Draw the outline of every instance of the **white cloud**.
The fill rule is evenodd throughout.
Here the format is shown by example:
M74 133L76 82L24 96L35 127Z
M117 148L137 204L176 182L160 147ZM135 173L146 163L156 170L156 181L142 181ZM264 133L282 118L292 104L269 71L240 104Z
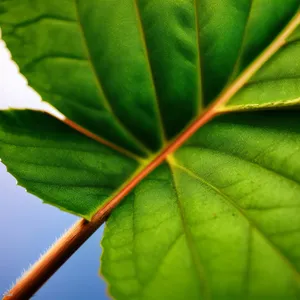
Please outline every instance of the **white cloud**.
M25 107L34 108L41 108L41 100L39 95L32 89L27 86L26 80L19 72L17 65L11 60L11 56L4 43L3 40L0 40L0 108L15 107L21 108Z
M63 118L63 116L56 110L52 107L46 103L41 101L41 97L31 88L27 85L27 81L24 76L19 73L19 70L15 62L12 61L10 53L6 47L4 41L0 39L0 110L11 108L26 108L38 110L47 111L59 118Z

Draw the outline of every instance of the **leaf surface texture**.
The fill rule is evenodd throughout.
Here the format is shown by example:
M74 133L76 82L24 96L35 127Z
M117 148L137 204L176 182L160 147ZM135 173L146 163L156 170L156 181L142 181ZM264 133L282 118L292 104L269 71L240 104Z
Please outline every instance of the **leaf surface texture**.
M300 298L300 133L299 125L300 79L300 23L299 0L89 0L3 0L0 4L0 24L4 39L23 75L44 100L58 109L67 119L63 123L39 112L25 111L0 112L0 157L9 170L26 189L52 205L89 219L145 168L180 138L180 134L188 131L192 122L200 121L199 129L175 151L167 156L164 162L136 186L112 214L107 223L103 243L102 272L109 283L109 291L115 299L210 299L214 300L257 299L295 300ZM213 116L213 121L200 123L209 114ZM100 143L82 134L87 132ZM82 128L81 133L73 129Z

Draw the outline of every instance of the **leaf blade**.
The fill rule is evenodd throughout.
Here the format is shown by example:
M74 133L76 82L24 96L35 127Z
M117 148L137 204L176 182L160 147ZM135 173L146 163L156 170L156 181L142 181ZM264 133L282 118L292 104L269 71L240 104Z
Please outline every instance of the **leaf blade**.
M300 48L299 40L297 39L292 41L287 41L283 47L272 57L261 68L250 80L229 102L227 106L224 110L234 110L243 109L247 110L252 108L256 109L268 107L279 107L289 105L298 104L299 92L299 79L300 71L298 68L297 58Z
M299 166L299 150L295 152L296 146L290 147L298 142L299 129L297 125L298 113L285 113L285 127L281 128L278 115L258 114L232 117L226 116L203 127L189 142L176 152L170 162L174 169L177 187L186 218L185 222L196 241L198 255L203 263L211 295L206 295L192 269L195 264L190 262L191 254L186 251L187 244L177 241L184 235L175 192L171 194L172 188L171 174L166 165L162 166L139 185L130 197L135 197L135 208L123 209L133 199L128 199L116 209L108 223L103 242L105 249L102 259L102 270L111 283L110 292L119 299L154 299L159 296L168 299L181 299L186 296L195 299L258 299L264 295L273 296L279 299L298 299L300 285L298 248L294 246L296 236L300 234L299 229L293 227L299 224L299 183L264 169L261 161L274 164L273 168L282 166L283 161L294 168L284 168L295 177ZM126 241L126 261L134 263L137 269L132 274L132 278L140 278L140 288L136 287L134 296L122 283L122 276L126 270L117 266L123 262L118 260L114 268L109 262L117 256L122 257L123 246L115 248L111 241L122 240L123 222L128 222L132 217L135 213L135 235ZM215 151L207 146L236 155L247 155L258 161L259 167L255 164L242 168L232 156L218 157ZM159 272L153 280L151 275L158 267ZM167 217L171 209L176 216ZM160 196L152 197L156 190ZM271 141L275 152L270 151ZM281 146L277 150L278 141L281 141ZM133 245L139 249L132 252ZM181 277L178 272L177 268L183 272ZM280 215L280 226L276 223ZM268 276L268 283L262 280ZM196 174L201 174L202 180ZM164 258L169 249L170 253ZM286 137L283 143L282 136ZM180 167L175 167L178 162ZM228 197L233 197L229 202Z
M40 197L46 202L88 219L103 205L107 202L111 195L127 178L133 174L139 166L139 163L116 152L79 134L60 122L39 112L27 111L2 111L0 115L0 156L10 172L18 179L19 184L25 187L30 192Z
M138 154L143 154L145 150L141 142L153 151L160 147L157 117L153 107L154 98L152 93L144 55L141 49L141 41L138 33L132 4L128 2L117 5L118 11L112 1L100 2L94 1L87 6L82 1L78 2L65 0L64 5L69 7L62 10L60 1L49 3L38 1L36 7L32 8L29 3L11 2L1 3L1 24L3 36L22 72L29 79L29 84L39 92L44 100L49 102L70 119L89 130L109 140ZM100 16L114 32L111 36L105 27L101 27L99 32L97 24ZM76 61L72 60L50 60L49 57L75 57ZM141 103L134 109L129 109L123 103ZM123 20L124 26L120 26L114 21L117 14ZM22 11L26 11L21 20L14 17ZM20 50L20 45L26 45L25 52ZM68 86L64 85L63 78L68 78ZM131 83L139 80L139 88ZM109 99L110 107L107 106L106 95ZM39 26L35 26L34 21L39 21ZM128 57L135 60L134 66ZM137 121L137 116L143 117ZM138 121L141 126L135 126ZM40 75L36 76L37 71Z
M261 166L262 162L256 163L249 162L249 157L243 157L247 151L240 153L235 152L236 149L226 147L226 140L222 140L223 136L231 137L223 121L218 131L214 130L214 122L207 125L194 135L191 139L175 153L175 160L182 159L180 167L172 165L172 157L167 159L173 167L172 174L166 164L150 175L151 180L145 179L128 198L131 201L124 214L124 220L128 233L116 237L124 242L127 238L132 242L125 246L124 254L128 256L121 266L120 259L112 260L109 255L124 257L113 247L109 253L107 263L103 259L103 265L106 270L106 276L113 282L112 291L117 298L155 299L161 297L168 299L182 299L188 295L192 298L217 299L239 299L245 296L252 300L267 293L280 299L296 299L299 295L299 287L293 275L298 274L297 249L293 250L291 246L298 234L298 227L290 228L288 221L298 226L297 214L298 204L296 197L299 188L295 173L279 174L276 168L280 163L284 164L283 153L273 157L275 166ZM148 88L145 95L151 90L151 105L151 111L156 108L155 116L148 124L145 118L141 117L142 122L141 126L151 127L151 137L140 134L140 130L134 121L138 120L136 112L130 112L132 117L126 119L127 124L131 124L133 137L139 136L144 144L151 150L160 149L161 151L142 171L134 174L128 190L134 186L160 162L174 151L195 131L220 113L232 109L230 105L236 101L244 101L242 109L280 107L298 104L299 89L290 87L289 96L282 99L281 89L272 94L272 103L264 96L261 104L257 95L262 96L266 88L258 88L255 97L242 95L251 82L257 85L257 81L275 72L267 67L279 67L284 75L297 73L297 64L282 67L284 64L272 61L277 56L282 57L282 42L289 41L294 43L298 38L298 27L300 20L298 1L289 0L287 5L277 1L267 3L272 9L285 8L276 15L268 14L266 29L257 44L251 40L251 32L257 28L256 18L261 19L260 8L261 2L252 3L258 16L254 17L248 1L240 2L238 7L244 10L238 19L245 33L244 37L240 32L233 36L238 37L232 48L227 47L230 55L229 62L224 69L219 64L216 73L219 77L215 89L206 93L206 103L210 102L208 94L221 91L230 75L228 71L233 69L233 74L238 76L236 80L225 88L212 106L166 148L162 149L158 146L158 131L153 129L159 122L157 112L160 107L168 138L175 136L196 113L194 109L200 94L211 82L206 80L213 73L217 57L225 49L218 49L210 56L198 46L207 46L211 34L217 34L216 43L222 43L222 32L233 32L238 30L228 21L234 15L229 12L237 10L235 6L229 7L225 4L238 4L234 1L219 1L216 7L218 13L212 16L214 25L212 30L200 25L205 23L205 16L197 6L197 2L168 1L164 2L165 10L158 15L158 1L138 1L140 25L144 25L142 39L138 41L134 3L128 2L115 6L116 2L105 0L101 2L93 1L89 4L78 2L80 14L88 28L87 32L89 40L99 31L93 23L97 24L98 8L105 8L101 15L118 36L134 32L134 51L130 53L127 42L120 45L116 39L109 39L106 31L99 30L102 41L108 41L104 46L97 43L91 49L96 56L101 52L100 61L92 61L92 68L96 63L102 74L111 65L113 70L109 70L107 78L103 75L106 91L113 92L111 87L117 73L125 70L116 68L115 61L109 56L106 63L105 54L110 48L108 44L111 40L113 47L118 46L123 50L125 44L125 57L132 61L134 55L138 54L143 57L142 62L133 72L137 75L140 66L146 73L142 72L145 76ZM51 101L57 101L72 118L89 128L95 129L95 120L100 117L107 118L105 114L101 115L94 106L87 108L80 102L81 96L73 103L64 95L67 105L52 91ZM33 64L46 60L55 60L54 65L75 64L84 74L86 59L76 53L83 50L78 48L72 55L45 55L32 60ZM115 132L110 128L107 136L131 151L143 156L143 146L124 135L119 129ZM271 113L260 125L262 130L268 129L269 133L253 135L254 140L259 139L261 145L256 145L259 149L270 140L269 134L275 125L270 120ZM130 88L130 93L124 102L131 105L136 98L132 97L132 93L136 95L134 85L128 84L127 78L120 76L125 81L119 84L112 99L118 98L125 87ZM246 181L248 185L240 189L258 197L249 199L246 193L240 200L237 187L246 176L242 168L249 170L253 182ZM247 145L250 154L256 152L245 133L241 132L242 139L235 133L235 140L241 144L231 143L238 149L243 145ZM280 129L288 136L293 136L298 139L294 124L290 124L283 111L278 117L291 126L286 129L283 125ZM285 158L288 162L297 156L298 145L290 142L286 137L275 130L278 135L295 151ZM264 178L264 176L270 180L270 184L265 183L264 191L274 196L272 200L267 193L259 197L258 190L263 190L255 177ZM231 175L227 182L231 184L230 201L225 201L228 196L218 186ZM154 237L148 235L149 231L153 233L153 222L147 209L156 217L160 232L155 232ZM154 197L159 192L165 195L164 206L158 201L152 206L150 196ZM228 119L237 133L242 123L231 115ZM269 43L296 10L296 15L279 36ZM260 284L261 276L268 277L271 271L277 276L268 283ZM210 135L215 135L217 147L213 149L210 144L202 146L206 139L211 140ZM284 207L277 206L279 202L278 195L274 194L275 189L285 196ZM119 16L125 23L126 30L122 31L113 16ZM257 199L267 199L273 206L263 207L261 202L255 207ZM199 4L207 13L214 5L205 1ZM84 88L94 94L96 89L90 85L96 77L89 74L90 86ZM218 21L216 17L223 9L228 9L225 18ZM10 161L25 170L30 163L26 165L12 159L10 154ZM70 23L68 18L55 16L57 23ZM274 216L280 217L281 227L287 232L280 232L280 226L276 227ZM77 174L75 169L71 169L82 181L91 174L87 173ZM120 180L114 187L118 196L122 193ZM238 256L242 256L240 265L232 266L232 261ZM249 125L260 121L259 114L254 114L259 119L247 118ZM122 268L129 272L125 281L120 280L120 271L124 276ZM200 65L204 70L203 83L199 84ZM46 95L47 89L45 82L38 88ZM298 165L297 161L293 164L289 164L289 171L293 171ZM174 86L174 78L180 79L182 75L187 75L182 82L178 81ZM173 220L161 218L168 215L167 210L170 210ZM46 177L51 175L51 168L44 163L44 167L48 170ZM163 24L159 21L161 14L167 16ZM254 128L247 126L241 127L248 133ZM269 45L263 53L252 61L267 44ZM194 170L200 160L203 168ZM150 20L155 20L156 28L150 26ZM93 105L95 100L91 97L86 102ZM176 105L174 111L169 110L170 103ZM222 218L216 220L214 209ZM160 282L165 283L168 289L161 288ZM184 86L188 83L188 91L185 96ZM60 84L54 81L55 88L59 90ZM57 5L54 1L50 6L55 10ZM173 58L179 54L180 58L174 63ZM72 87L77 91L76 82L75 78ZM137 88L146 87L138 81ZM160 252L153 255L158 244ZM203 206L204 212L199 207L199 198ZM110 233L106 233L105 241L111 237ZM189 145L190 141L196 141L196 146ZM263 265L258 263L258 259L264 259ZM164 240L169 232L172 238ZM30 168L25 175L30 178ZM233 37L226 35L226 42ZM257 153L256 161L263 154ZM281 184L281 191L274 183ZM241 240L243 245L234 247ZM248 64L246 60L251 61L247 69L243 71ZM217 170L218 177L211 176ZM199 229L199 221L205 226ZM31 19L24 22L30 26ZM166 66L172 66L172 70L167 70ZM266 126L265 122L271 122L271 126ZM169 109L164 112L163 104ZM207 135L205 136L206 128L210 128ZM74 197L76 190L73 194L69 192L69 196ZM32 22L42 20L41 16ZM5 29L11 35L9 26ZM210 256L210 249L216 256ZM125 63L121 58L117 63ZM241 182L231 182L238 178ZM130 261L132 255L137 260ZM290 114L294 121L296 115ZM119 123L112 117L114 124ZM211 57L211 61L202 58ZM17 173L21 171L17 169L12 173ZM81 188L78 181L75 186ZM273 233L267 230L275 228ZM110 242L106 242L106 247L110 246ZM147 46L147 51L140 49ZM30 63L25 68L31 69ZM191 163L191 156L196 159ZM187 170L187 163L192 164ZM214 224L213 229L207 224ZM152 261L145 260L152 256ZM75 41L74 48L79 46ZM156 41L151 35L158 37ZM296 48L294 56L299 52ZM92 117L88 121L85 116ZM240 203L247 206L241 208ZM221 104L228 106L220 108ZM181 106L186 102L187 107ZM179 262L174 259L182 258ZM285 59L290 55L283 55ZM104 182L97 182L100 186ZM264 237L266 231L268 239ZM224 54L223 61L227 59ZM71 174L66 172L68 178ZM246 216L243 209L247 210ZM186 256L182 259L183 252ZM174 99L169 95L175 95ZM38 169L36 162L34 167ZM227 169L228 173L221 169ZM184 274L182 279L180 272ZM205 157L207 162L202 161ZM250 186L254 189L249 191ZM222 27L224 21L226 26ZM272 147L268 150L274 151ZM222 168L216 164L220 163ZM215 246L214 242L220 246ZM227 275L229 269L231 273ZM276 286L276 290L271 287Z

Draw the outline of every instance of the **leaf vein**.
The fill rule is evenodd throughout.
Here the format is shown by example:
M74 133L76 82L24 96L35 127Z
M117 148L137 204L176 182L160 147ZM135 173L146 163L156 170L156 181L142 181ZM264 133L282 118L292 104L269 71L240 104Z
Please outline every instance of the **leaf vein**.
M138 3L138 0L133 0L134 4L134 6L137 18L138 26L137 26L140 33L141 38L147 63L151 84L153 91L155 99L154 103L155 105L157 117L159 125L161 131L160 132L161 138L163 143L166 144L165 132L162 117L161 110L160 108L158 95L155 83L153 69L151 65L150 55L149 54L149 50L147 44L145 31L143 25L142 18Z
M253 229L255 229L268 244L286 264L293 272L296 276L297 279L300 283L300 273L293 264L290 260L290 258L280 249L274 243L265 233L246 213L243 208L220 189L207 181L191 170L183 166L173 162L173 165L178 168L179 168L187 173L187 174L203 183L209 187L222 197L227 203L230 206L234 207L240 214L242 216L246 219Z
M191 255L191 258L194 262L195 269L199 280L200 286L200 293L203 297L203 299L207 299L207 300L211 299L209 286L208 284L208 280L205 276L205 271L200 259L199 252L197 249L196 245L191 232L186 221L186 217L185 214L184 209L181 203L180 198L178 191L176 187L176 182L175 175L172 168L172 164L168 161L169 165L169 167L172 177L172 182L173 182L172 186L176 196L179 213L185 238L186 238L187 245Z
M203 106L203 84L202 82L203 74L201 66L202 65L201 60L200 40L199 11L198 0L194 0L195 21L196 32L197 50L197 99L198 112L202 110Z
M298 186L300 185L300 181L295 180L295 179L284 174L265 165L261 165L258 163L249 159L247 159L241 156L242 155L233 154L227 151L218 149L205 145L201 144L195 145L188 144L190 145L185 145L185 147L192 148L199 148L199 146L203 148L217 152L222 154L222 153L232 157L238 158L243 161L257 166L284 179L287 181L297 185Z
M92 72L95 78L96 84L97 84L97 88L100 98L102 98L104 102L104 104L107 110L114 116L115 120L120 126L123 130L141 150L148 154L150 154L150 152L144 144L134 136L132 132L123 124L114 111L105 93L101 82L100 77L95 67L93 59L89 48L87 39L81 19L78 4L78 0L74 0L75 11L77 16L78 24L79 29L82 36L84 48L86 50L87 60L89 63Z

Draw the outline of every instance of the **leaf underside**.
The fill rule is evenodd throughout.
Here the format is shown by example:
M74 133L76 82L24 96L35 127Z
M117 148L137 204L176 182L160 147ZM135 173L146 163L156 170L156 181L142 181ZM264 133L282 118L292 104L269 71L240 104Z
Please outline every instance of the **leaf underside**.
M300 298L300 133L298 108L300 101L300 25L299 0L163 0L87 0L7 0L0 3L0 23L4 40L29 83L43 98L73 122L116 147L111 148L87 137L48 115L38 112L13 110L0 112L0 157L19 184L48 203L89 219L165 148L191 121L200 118L212 102L216 103L216 114L221 114L202 127L177 150L166 158L165 162L140 183L113 212L107 223L103 240L102 273L108 281L110 294L117 299L210 299L214 300L259 299L295 300ZM223 101L225 96L236 88L235 92Z

